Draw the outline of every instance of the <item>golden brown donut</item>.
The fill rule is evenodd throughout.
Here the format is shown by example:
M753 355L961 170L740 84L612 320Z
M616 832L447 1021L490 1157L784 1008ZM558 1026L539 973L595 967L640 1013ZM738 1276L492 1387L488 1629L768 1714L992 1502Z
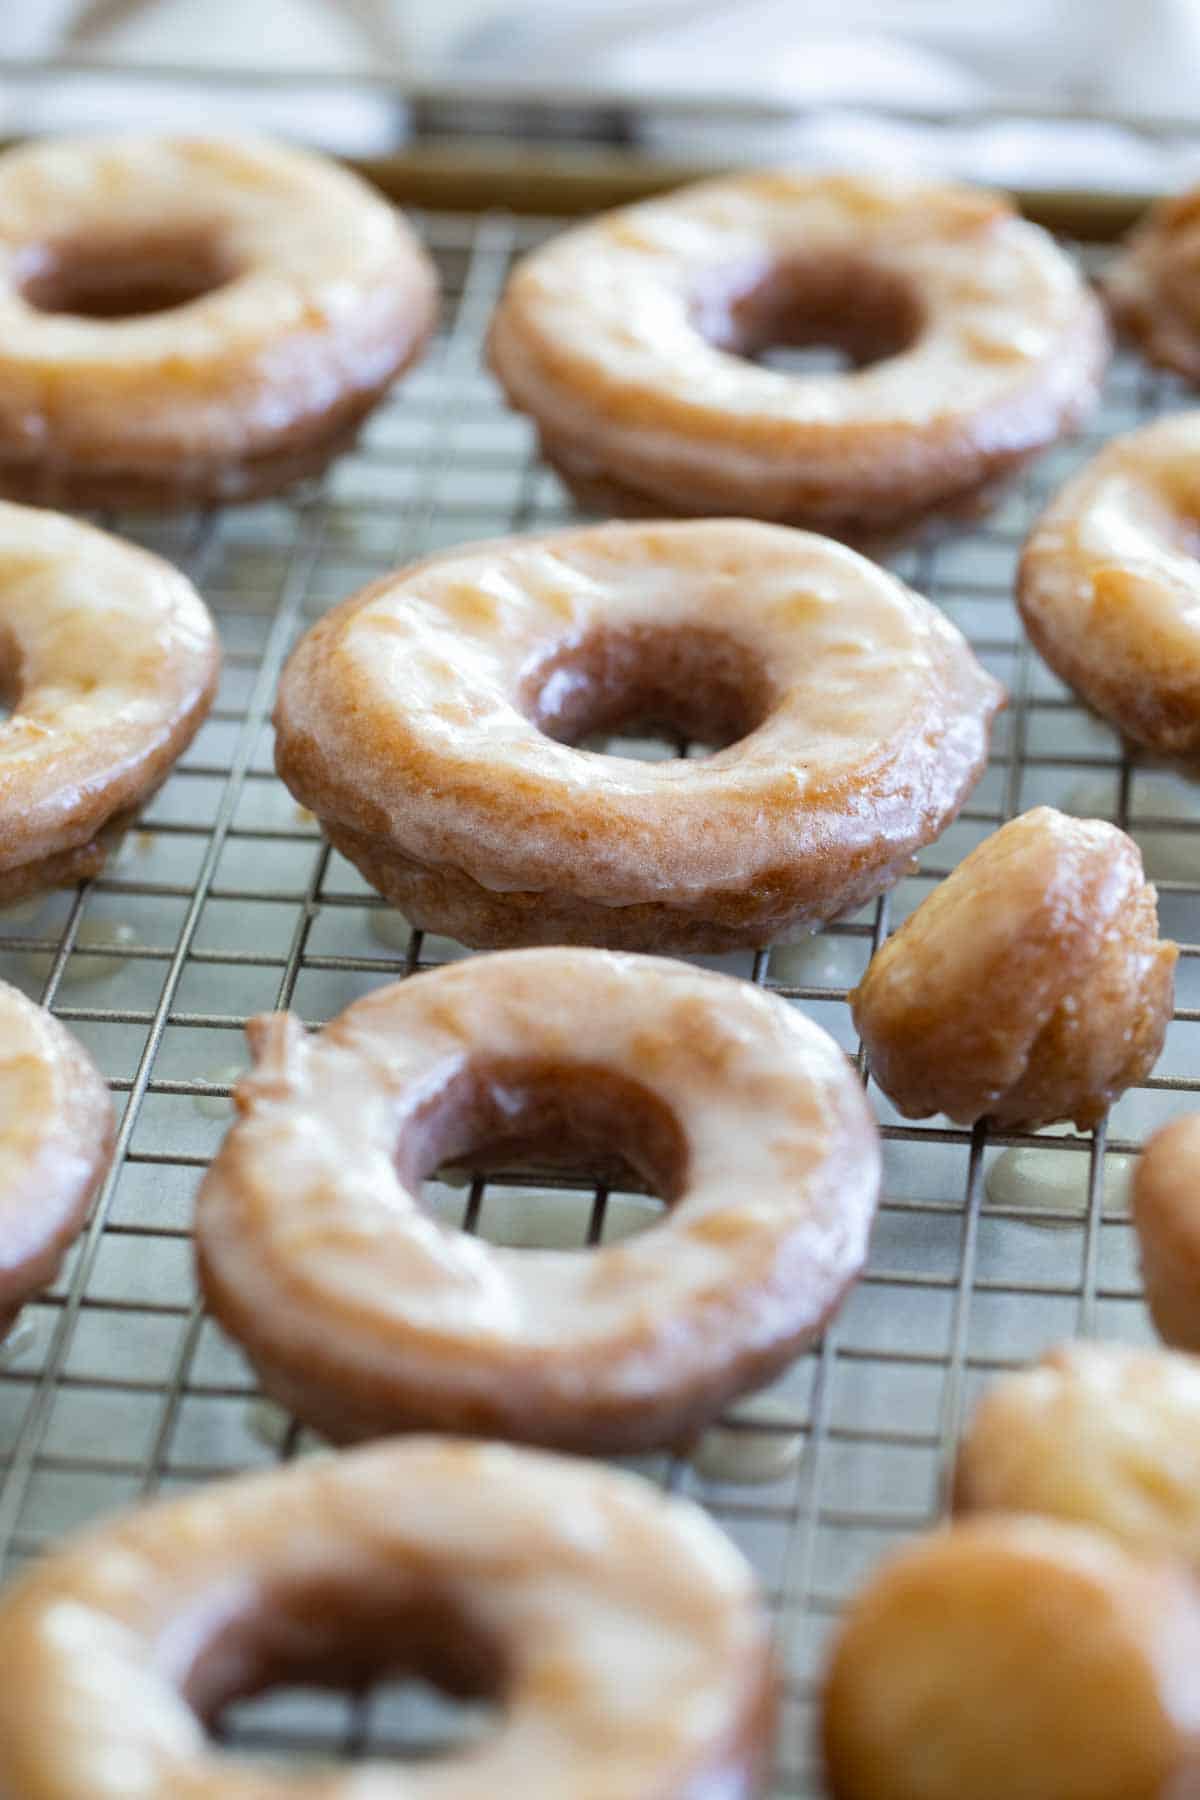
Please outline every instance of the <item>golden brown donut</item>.
M435 281L430 264L397 214L359 179L323 158L260 140L128 136L40 140L0 155L0 491L14 498L72 507L174 506L185 502L245 500L268 494L320 469L353 439L356 429L398 374L421 352L435 318Z
M1098 1532L1052 1520L998 1517L966 1522L919 1539L887 1559L851 1605L835 1642L824 1688L822 1731L831 1800L1126 1800L1186 1800L1200 1781L1200 1598L1189 1575L1175 1565L1139 1559Z
M847 1057L820 1029L767 991L683 964L598 951L530 950L460 961L386 987L352 1005L314 1038L289 1014L266 1015L248 1029L256 1068L236 1089L238 1116L200 1188L195 1225L199 1278L211 1312L245 1349L268 1395L337 1443L426 1427L594 1452L674 1445L700 1429L736 1394L772 1379L820 1330L861 1268L877 1197L880 1165L877 1131ZM670 1204L664 1219L643 1235L579 1252L505 1249L441 1226L420 1205L421 1179L447 1160L511 1165L565 1147L609 1168L614 1158Z
M1000 1511L1056 1517L1099 1528L1135 1552L1185 1561L1200 1572L1200 1358L1082 1341L1054 1348L1028 1369L999 1377L983 1398L959 1447L954 1504L964 1512Z
M1129 740L1162 756L1195 762L1200 756L1200 573L1196 527L1200 509L1200 411L1172 415L1111 442L1060 491L1028 537L1019 566L1018 595L1021 614L1032 641L1050 667Z
M762 1793L770 1751L775 1689L767 1621L743 1558L700 1510L624 1473L505 1447L420 1438L222 1483L100 1526L36 1564L0 1600L0 1792L27 1800L314 1800L582 1800L752 1799ZM425 1675L460 1697L496 1697L503 1710L490 1736L444 1760L396 1765L378 1758L330 1772L273 1771L219 1750L204 1730L233 1701L282 1682L355 1687L409 1673Z
M581 499L602 509L754 516L851 536L887 532L964 498L1050 444L1090 410L1109 352L1102 310L1069 260L1044 232L1017 217L1006 199L984 191L875 177L776 171L711 180L613 212L561 235L525 258L510 278L489 332L490 363L513 405L533 416L544 455ZM840 344L858 366L847 373L796 375L747 361L768 345L816 343Z
M910 870L912 854L952 820L979 775L1002 691L939 612L864 558L826 539L751 522L728 520L650 525L613 524L461 548L400 571L326 614L299 643L282 676L275 714L277 770L298 800L318 816L333 843L416 925L481 947L572 942L616 948L707 952L764 944L862 905ZM711 757L650 763L573 748L587 734L647 720L724 747Z
M90 1203L109 1164L114 1140L113 1109L105 1083L81 1045L54 1017L8 985L0 982L0 1340L12 1324L23 1302L53 1281L65 1251L83 1226Z
M1070 1118L1083 1130L1093 1126L1122 1091L1146 1077L1161 1049L1172 1006L1176 944L1159 940L1155 889L1145 881L1138 846L1115 826L1039 807L1006 824L967 856L877 952L851 999L852 1013L879 1085L906 1118L941 1113L964 1125L986 1116L1002 1126L1034 1125Z
M1152 1136L1137 1165L1132 1190L1132 1211L1139 1247L1146 1301L1157 1330L1165 1342L1185 1350L1200 1351L1200 1115L1191 1115L1171 1121Z
M0 722L0 904L97 874L106 860L110 841L159 785L197 732L211 705L219 672L220 651L213 621L191 584L166 561L61 515L0 502L0 693L12 706L11 716Z
M1155 204L1126 240L1123 252L1105 272L1104 292L1117 324L1130 335L1150 360L1175 371L1194 384L1200 384L1200 190L1194 189Z

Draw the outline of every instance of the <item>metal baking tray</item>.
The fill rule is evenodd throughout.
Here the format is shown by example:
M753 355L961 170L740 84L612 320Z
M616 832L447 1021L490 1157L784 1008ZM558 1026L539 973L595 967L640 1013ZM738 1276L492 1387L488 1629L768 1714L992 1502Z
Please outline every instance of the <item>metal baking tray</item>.
M373 986L467 953L451 942L410 932L323 841L272 773L270 709L279 666L298 633L333 602L407 559L469 540L561 524L576 516L554 476L539 465L529 424L508 412L481 364L481 334L513 259L563 223L484 206L486 172L459 156L456 197L471 166L471 211L417 214L446 286L444 327L432 352L323 482L266 505L158 519L123 516L100 521L178 561L215 609L227 658L213 716L101 880L0 916L0 975L51 1007L94 1052L123 1110L118 1156L88 1228L52 1293L30 1306L0 1366L0 1570L8 1573L64 1533L117 1508L313 1449L305 1436L257 1398L245 1365L196 1305L188 1229L195 1184L224 1130L247 1015L287 1005L316 1026ZM775 1618L786 1679L775 1796L803 1800L819 1793L810 1730L823 1643L841 1604L888 1545L936 1519L959 1423L982 1383L1072 1332L1149 1341L1124 1193L1134 1155L1150 1129L1193 1104L1200 1077L1200 787L1125 754L1115 736L1074 701L1025 645L1011 598L1015 560L1024 532L1052 489L1104 439L1188 400L1182 387L1123 356L1084 437L1043 457L978 524L950 529L892 557L895 570L944 609L1011 693L986 773L960 816L890 899L799 944L713 962L787 996L857 1054L846 997L881 937L969 850L1007 818L1041 801L1115 820L1133 833L1158 884L1163 928L1182 943L1176 1012L1158 1070L1091 1136L1006 1134L900 1121L872 1084L886 1142L886 1192L867 1273L820 1346L692 1452L640 1460L649 1477L703 1504L754 1562ZM239 1709L227 1733L248 1754L309 1757L413 1753L479 1724L417 1691L353 1698L281 1695ZM582 1244L652 1217L647 1197L512 1176L431 1184L431 1201L448 1220L507 1242ZM629 190L573 165L555 176L564 214ZM411 154L377 171L398 197L429 199L429 158ZM1072 214L1078 230L1105 229L1122 216L1123 203L1085 195Z

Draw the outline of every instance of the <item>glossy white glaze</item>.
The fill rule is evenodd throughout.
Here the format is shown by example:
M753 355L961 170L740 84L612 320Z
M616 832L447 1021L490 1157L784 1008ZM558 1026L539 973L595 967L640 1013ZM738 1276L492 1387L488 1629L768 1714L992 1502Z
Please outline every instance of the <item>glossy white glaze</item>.
M0 675L16 687L15 711L0 724L0 881L14 871L87 844L156 785L203 718L215 683L220 654L212 618L190 583L166 561L57 513L0 502Z
M60 985L65 987L103 982L114 978L127 966L122 954L102 954L106 950L121 951L136 942L137 934L133 924L118 920L84 921L79 928L69 957L63 969ZM42 982L48 977L56 959L56 952L31 950L25 959L28 970L35 980Z
M260 140L130 137L38 140L0 157L0 453L70 467L187 471L186 461L236 463L335 408L346 396L378 389L421 342L431 322L435 285L430 267L395 209L353 175L322 158ZM22 290L28 274L61 247L112 259L164 240L210 242L229 278L181 307L127 318L94 318L37 310Z
M247 1768L213 1748L178 1688L226 1620L252 1625L271 1592L287 1597L302 1584L319 1584L326 1626L344 1609L350 1633L355 1592L390 1597L399 1633L408 1608L430 1599L459 1614L496 1644L505 1666L504 1710L492 1734L460 1758L399 1769L374 1761L320 1780L323 1800L457 1800L522 1793L534 1800L562 1800L566 1794L680 1800L750 1793L760 1734L767 1727L768 1631L749 1570L727 1539L698 1510L612 1469L505 1448L418 1438L217 1486L109 1525L44 1561L8 1591L0 1610L0 1657L11 1674L0 1693L0 1789L59 1800L84 1792L94 1800L165 1800L233 1793L269 1800L294 1793L293 1778Z
M1035 1212L1048 1215L1030 1222L1039 1224L1077 1226L1086 1218L1091 1159L1087 1150L1064 1152L1022 1145L1010 1147L994 1160L987 1172L986 1187L989 1201L1001 1208ZM1102 1202L1105 1212L1125 1210L1135 1157L1110 1152L1102 1158ZM1040 1135L1074 1135L1071 1126L1057 1126Z
M796 1402L766 1398L752 1401L738 1408L739 1427L718 1425L707 1430L687 1454L695 1472L708 1482L736 1485L767 1485L785 1480L797 1467L805 1446L805 1435L794 1428Z
M833 1041L795 1010L756 988L680 964L594 951L525 951L461 962L384 989L356 1003L314 1038L287 1015L270 1015L251 1028L257 1067L238 1087L239 1118L203 1183L197 1208L201 1276L216 1311L265 1373L296 1384L295 1409L331 1434L354 1430L354 1406L337 1404L343 1388L375 1393L382 1409L445 1405L448 1393L522 1413L521 1395L534 1392L520 1430L536 1431L540 1407L550 1419L607 1408L715 1406L740 1358L787 1359L839 1298L864 1256L880 1171L876 1133L850 1065ZM448 1230L430 1218L396 1167L405 1132L465 1070L528 1064L609 1071L638 1083L676 1120L686 1151L682 1190L653 1229L592 1250L508 1249Z
M20 1302L53 1279L64 1251L82 1224L88 1204L109 1157L113 1135L113 1111L107 1088L82 1048L59 1022L16 990L0 982L0 1333Z
M1111 442L1062 488L1029 535L1020 566L1019 596L1022 615L1037 647L1053 670L1128 738L1160 754L1195 761L1200 754L1200 563L1195 556L1200 505L1200 412L1175 413Z
M992 463L1056 438L1065 420L1090 404L1107 351L1098 308L1068 257L995 194L901 179L772 171L700 183L610 214L552 240L517 267L493 321L489 353L511 399L536 418L551 453L569 470L594 470L682 510L738 512L818 524L823 514L864 519L929 504L981 480ZM917 325L912 343L852 373L795 375L752 364L720 346L737 335L733 322L741 296L777 281L797 285L803 307L804 271L825 283L841 268L841 310L852 314L860 293L885 282L907 297Z
M548 891L613 908L652 903L701 912L731 898L807 923L864 902L906 870L911 852L938 833L973 784L1002 692L941 613L868 560L822 537L743 520L681 524L612 525L457 549L400 573L330 612L304 638L284 670L276 712L280 770L296 794L331 823L369 824L372 840L405 857L462 871L492 893ZM651 762L583 751L545 734L534 721L526 685L543 659L566 656L549 681L571 683L570 652L606 634L655 633L664 641L698 631L723 635L762 673L766 714L745 736L708 758Z

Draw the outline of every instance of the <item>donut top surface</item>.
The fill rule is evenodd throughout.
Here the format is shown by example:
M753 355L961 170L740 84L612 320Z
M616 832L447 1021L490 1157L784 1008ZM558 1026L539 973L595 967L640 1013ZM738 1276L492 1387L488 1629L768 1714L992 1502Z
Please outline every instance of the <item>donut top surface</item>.
M179 1796L319 1794L325 1800L455 1800L522 1793L533 1797L740 1794L740 1741L769 1720L768 1637L750 1572L738 1552L699 1511L614 1470L507 1448L416 1438L215 1486L104 1526L36 1566L0 1605L0 1650L7 1672L0 1698L0 1786L42 1800L87 1794L95 1800L179 1800ZM315 1777L251 1766L212 1747L203 1726L232 1698L288 1676L350 1684L424 1662L425 1654L462 1692L498 1692L504 1709L493 1732L465 1753L423 1766L390 1767L379 1760Z
M80 1046L58 1021L14 988L0 982L0 1321L5 1321L13 1306L54 1274L63 1247L77 1229L96 1182L107 1162L113 1135L113 1110L105 1084Z
M324 158L257 139L131 137L39 140L0 155L0 433L9 447L26 442L32 456L90 454L112 429L111 407L121 405L120 440L125 456L143 455L157 443L165 454L186 454L188 440L236 457L250 440L280 437L293 422L326 412L346 390L376 388L429 327L435 289L431 269L399 215L360 180ZM103 316L123 288L175 290L180 302L124 316Z
M680 1365L727 1356L726 1335L743 1319L763 1345L805 1323L807 1294L817 1323L861 1265L878 1189L878 1139L856 1078L835 1042L793 1008L743 982L662 959L569 949L515 951L448 965L362 998L312 1038L287 1014L255 1023L256 1068L237 1088L239 1116L203 1184L197 1221L207 1276L263 1320L271 1303L286 1316L279 1329L329 1337L320 1320L331 1308L351 1335L394 1320L430 1344L466 1337L492 1348L495 1370L535 1352L569 1362L583 1346L605 1344L609 1358L590 1378L606 1390L640 1392ZM565 1095L559 1130L591 1127L591 1149L617 1146L648 1185L672 1203L662 1222L637 1238L579 1251L509 1250L445 1228L419 1206L420 1180L443 1162L478 1149L481 1124L535 1119L544 1093Z
M1061 615L1061 629L1073 616L1078 629L1102 640L1121 630L1136 609L1137 654L1147 673L1194 661L1200 653L1200 559L1200 410L1171 415L1112 441L1059 491L1036 526L1024 553L1022 603L1040 614Z
M211 616L190 583L166 561L59 514L0 502L0 685L15 709L0 725L0 871L68 847L107 822L124 799L140 798L148 775L166 772L185 726L189 737L216 680L220 654Z
M1200 190L1195 188L1154 204L1126 241L1124 251L1105 272L1104 289L1119 322L1131 332L1151 359L1177 371L1195 384L1200 378Z
M495 328L494 350L524 365L542 417L565 426L570 412L569 383L642 438L719 413L727 428L710 453L728 458L794 441L807 428L825 438L832 424L902 430L935 425L944 413L971 414L973 431L1024 438L1055 435L1064 391L1079 380L1072 334L1089 302L1077 271L1045 232L1018 217L1005 198L980 190L874 177L778 171L701 182L615 212L568 232L527 258L511 279ZM848 374L790 373L751 364L735 352L786 333L808 314L825 335L845 334L847 319L860 318L866 354L884 348L883 358ZM509 321L521 316L519 347ZM1060 351L1058 372L1046 365Z
M326 614L293 653L281 683L276 715L288 784L315 809L431 861L462 861L487 888L556 888L568 869L576 892L617 905L690 893L705 886L763 881L797 861L928 841L918 832L958 803L983 754L987 724L1003 693L936 609L863 557L825 538L764 524L720 520L656 525L610 525L468 547L400 572ZM581 737L650 713L723 748L707 758L645 762L574 747Z

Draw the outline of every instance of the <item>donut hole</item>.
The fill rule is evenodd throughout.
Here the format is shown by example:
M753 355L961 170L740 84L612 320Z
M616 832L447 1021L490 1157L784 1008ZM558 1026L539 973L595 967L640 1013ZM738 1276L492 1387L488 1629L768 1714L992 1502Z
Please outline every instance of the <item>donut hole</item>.
M247 1752L275 1763L344 1762L368 1753L412 1761L444 1758L469 1751L500 1721L506 1697L509 1664L502 1646L448 1594L420 1589L414 1578L381 1562L349 1574L301 1574L291 1583L260 1590L209 1633L202 1622L176 1621L181 1641L202 1640L180 1683L184 1697L216 1740L238 1755ZM348 1695L368 1701L356 1724L343 1699Z
M238 271L216 232L189 232L44 245L26 254L25 267L18 271L18 284L25 301L37 311L103 321L138 318L179 308L224 286Z
M622 630L602 630L551 649L526 672L521 685L520 703L538 729L555 741L576 747L604 743L607 755L640 754L624 746L656 737L670 746L670 755L685 755L688 746L717 750L743 739L765 720L773 698L762 662L745 644L725 633L698 628L679 629L632 627Z
M434 1171L447 1168L492 1177L516 1170L547 1172L586 1181L586 1188L512 1196L506 1208L503 1183L495 1199L491 1224L480 1217L481 1187L475 1184L464 1227L513 1247L574 1248L599 1241L604 1231L604 1202L611 1189L635 1189L670 1206L686 1188L688 1162L686 1140L673 1111L644 1085L610 1068L586 1063L563 1065L518 1061L468 1065L410 1120L402 1133L396 1159L401 1178L414 1193ZM617 1235L630 1235L653 1224L658 1216L652 1205L629 1194Z
M914 288L892 272L863 261L831 259L827 262L801 260L779 264L732 291L721 282L700 293L693 304L693 322L712 346L756 364L792 374L844 373L876 364L910 349L923 329L924 312Z

